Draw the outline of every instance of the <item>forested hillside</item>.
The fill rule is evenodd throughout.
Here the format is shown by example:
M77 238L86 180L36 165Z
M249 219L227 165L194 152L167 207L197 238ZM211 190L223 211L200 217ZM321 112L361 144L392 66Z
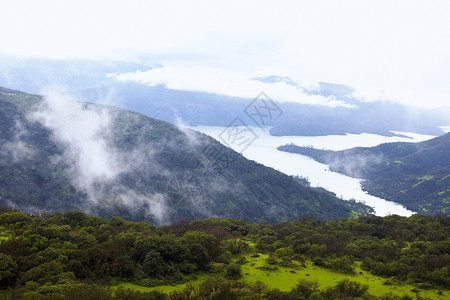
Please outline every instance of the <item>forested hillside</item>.
M322 220L348 217L369 210L365 206L343 201L326 191L303 186L288 176L249 160L206 135L190 130L179 128L169 123L153 119L140 114L112 107L69 101L62 96L53 96L52 100L16 91L0 88L0 202L4 205L28 211L45 210L50 212L73 210L84 210L90 214L106 217L117 215L133 220L148 220L157 225L212 216L242 218L251 222L276 222L294 220L302 216L312 216Z
M450 208L450 133L419 143L388 143L368 148L359 147L341 151L334 151L320 150L309 147L301 147L294 145L279 146L278 150L309 156L320 162L329 165L331 170L358 178L367 179L361 182L365 190L376 196L400 203L409 209L420 213L432 215L443 213L449 214Z

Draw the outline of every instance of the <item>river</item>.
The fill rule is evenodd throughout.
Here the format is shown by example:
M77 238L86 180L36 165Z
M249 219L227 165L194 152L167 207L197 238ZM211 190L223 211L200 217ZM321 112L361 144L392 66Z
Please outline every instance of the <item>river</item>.
M375 146L382 143L402 141L407 142L419 142L435 137L433 136L402 132L395 132L410 137L388 137L372 134L356 134L321 136L317 137L305 136L288 136L278 137L269 135L268 128L263 129L255 127L250 127L258 137L241 153L248 159L253 160L289 175L297 175L308 178L313 187L322 187L334 193L339 197L345 200L355 199L368 205L374 208L376 216L385 216L391 214L397 214L403 216L411 216L413 212L396 203L370 195L363 191L360 184L361 180L330 171L328 166L317 162L310 158L302 155L278 151L277 147L291 142L300 146L312 146L319 149L340 150L359 146L368 147ZM227 129L223 127L199 126L190 128L206 134L220 141L219 135ZM237 144L229 144L234 150L241 152Z

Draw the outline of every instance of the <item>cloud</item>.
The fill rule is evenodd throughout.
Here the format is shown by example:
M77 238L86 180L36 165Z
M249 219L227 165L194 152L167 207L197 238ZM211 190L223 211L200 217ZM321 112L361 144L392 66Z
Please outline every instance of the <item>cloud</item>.
M383 90L364 88L356 88L355 90L350 96L355 98L362 102L366 102L385 101L392 101L392 100Z
M3 68L1 68L0 71L0 83L4 86L12 86L11 79L11 77L8 70L6 70Z
M156 224L161 225L168 224L167 215L166 213L168 209L166 205L165 195L158 193L154 194L150 196L141 194L138 194L131 190L129 190L119 195L120 200L135 213L143 209L147 210L144 214L153 216Z
M283 5L274 5L272 1L161 1L157 3L151 1L131 0L126 2L106 0L90 1L84 0L63 2L51 0L27 1L4 1L0 26L3 40L8 41L2 44L0 52L16 55L61 58L103 58L136 59L144 57L156 62L196 61L212 67L224 67L267 74L282 74L286 76L384 89L396 87L417 92L432 92L450 95L449 79L450 51L450 39L442 38L448 35L450 2L444 0L426 1L373 1L369 4L357 0L327 1L283 1ZM435 106L448 104L444 99ZM103 12L108 6L108 14Z
M20 121L16 121L14 129L14 135L12 140L5 143L1 145L0 149L1 153L9 156L12 160L12 162L16 163L21 161L27 158L31 158L35 153L34 149L30 148L27 143L22 138L27 135L27 132L23 125Z
M66 153L70 160L74 164L78 187L86 187L91 185L97 180L110 180L115 178L121 171L117 158L117 153L111 151L108 139L111 117L107 111L98 107L92 108L87 104L76 101L69 96L60 94L53 92L48 92L45 98L45 101L41 109L33 114L32 118L51 129L54 137L59 143L64 145Z
M447 106L447 108L450 99L450 95L445 93L431 92L433 91L418 92L414 90L391 89L383 90L367 88L356 88L355 92L350 96L352 96L363 102L388 101L409 106L413 106L422 108L429 109Z
M290 102L337 107L335 106L352 107L354 106L337 99L333 96L325 97L318 95L307 95L300 86L298 87L283 81L275 82L263 82L256 80L251 76L247 76L237 72L214 68L194 66L187 67L183 66L165 66L165 67L144 71L131 72L120 74L109 74L106 76L115 78L120 81L134 81L151 86L164 85L169 89L211 93L252 99L262 91L277 102ZM312 85L309 82L308 87Z
M54 158L54 164L62 163L69 166L69 175L73 184L77 189L86 193L89 201L95 206L88 205L85 209L89 213L96 205L100 205L104 208L117 205L124 205L134 213L144 210L145 215L151 215L157 224L165 223L165 214L167 210L164 195L155 192L139 181L134 182L132 187L122 183L120 176L137 170L147 178L156 172L164 173L153 159L153 151L152 146L138 139L135 146L127 151L119 150L114 143L114 126L115 116L114 111L105 106L101 106L78 102L70 96L52 91L48 91L40 108L28 117L33 121L37 121L51 130L54 141L62 148L63 154ZM127 121L133 122L132 114Z
M185 136L191 146L198 146L200 143L197 132L189 128L188 129L189 125L182 120L178 115L179 114L175 114L175 126L176 124L178 130Z
M372 166L377 165L385 161L384 155L380 154L355 153L347 154L346 155L344 151L344 157L339 157L333 158L327 162L331 170L337 170L351 177L356 178L363 178L363 170Z

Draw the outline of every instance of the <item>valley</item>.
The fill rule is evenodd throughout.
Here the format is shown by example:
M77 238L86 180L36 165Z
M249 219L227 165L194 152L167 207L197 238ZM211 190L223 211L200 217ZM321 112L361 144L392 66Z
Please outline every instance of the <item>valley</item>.
M78 210L109 218L116 215L133 220L146 220L158 225L213 216L242 218L248 221L276 223L295 220L302 216L313 216L322 220L348 217L366 214L368 207L361 204L345 202L325 190L301 185L285 174L250 160L206 135L132 112L113 107L79 102L60 94L45 98L8 89L0 88L0 137L2 141L0 155L0 204L32 213L42 209L48 212Z
M420 213L434 215L448 212L449 195L450 161L449 145L450 141L450 133L417 143L403 142L385 143L372 147L358 147L339 151L321 150L310 147L302 147L292 144L287 144L279 147L278 150L310 156L320 162L328 164L332 170L354 177L366 179L361 183L365 190L377 196L387 196Z
M449 1L388 1L324 0L192 1L24 0L1 3L0 39L0 300L434 300L450 300L450 76Z
M408 137L387 137L369 134L355 135L345 135L317 137L301 137L297 136L275 137L258 128L254 127L253 130L257 133L258 137L242 154L247 158L258 162L289 175L295 175L307 178L311 185L315 187L322 187L334 193L339 197L346 200L354 199L358 201L362 201L374 209L376 215L384 216L390 214L396 214L406 216L410 216L413 212L394 202L367 194L361 187L361 179L350 177L330 170L328 165L313 160L307 157L288 153L277 150L279 146L290 143L294 143L306 146L311 146L322 149L339 150L360 146L375 146L384 142L401 141L418 142L433 138L433 136L423 135L411 133L400 133ZM204 127L191 127L191 128L207 134L220 141L220 133L227 129L224 127Z

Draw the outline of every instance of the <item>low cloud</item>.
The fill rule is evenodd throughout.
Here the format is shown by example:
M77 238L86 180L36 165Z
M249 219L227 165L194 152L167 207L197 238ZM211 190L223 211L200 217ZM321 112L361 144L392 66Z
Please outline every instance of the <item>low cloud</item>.
M344 155L343 156L333 157L328 158L326 163L329 165L331 170L335 170L354 178L364 179L364 171L371 167L379 164L385 161L384 156L381 154L351 153L345 154L343 151Z
M5 154L12 159L12 162L16 163L21 161L24 159L32 157L35 153L34 149L30 148L23 138L27 135L27 132L23 125L20 121L16 121L14 129L14 135L12 140L4 143L0 148L1 154Z
M357 88L351 96L362 102L391 102L407 106L411 106L411 108L423 108L428 109L444 107L449 108L448 104L442 105L445 103L449 103L449 95L442 93L437 93L432 91L420 92L412 90L392 89L383 90L366 88Z
M56 141L64 146L66 156L73 165L77 186L85 188L90 186L97 180L113 180L121 171L117 158L117 153L111 150L108 140L110 132L111 117L105 110L98 107L94 108L84 103L78 102L66 95L50 92L46 96L43 104L40 109L32 115L33 119L39 122L51 130Z
M50 91L46 96L40 108L29 116L30 120L39 122L46 127L51 130L53 140L62 148L64 154L54 157L53 163L58 164L62 163L69 166L69 175L73 185L79 190L86 193L91 204L104 206L125 205L131 212L135 213L144 211L144 215L151 216L159 224L166 223L165 215L166 211L165 196L148 189L145 185L137 181L132 188L121 183L121 176L138 169L144 176L149 177L156 172L164 173L153 159L153 148L147 143L137 140L135 146L127 151L121 150L116 147L113 133L115 118L114 111L107 107L78 102L70 96ZM84 209L88 212L93 208L89 206Z
M180 132L183 133L186 138L191 146L196 146L200 144L200 142L198 138L198 133L195 131L188 128L186 128L190 126L182 120L177 114L175 124Z
M119 195L119 198L122 203L129 208L135 213L139 212L140 210L145 209L146 211L145 215L151 215L154 219L158 225L164 225L169 223L166 213L168 209L166 205L165 195L158 193L149 196L149 195L138 194L131 190L129 190Z
M355 90L351 96L357 99L362 102L370 102L383 101L381 102L389 101L393 101L392 99L385 91L376 89L360 88L355 89Z
M190 67L167 66L145 71L139 71L120 74L113 73L106 76L115 78L120 81L132 81L137 82L151 86L163 85L170 89L200 92L203 92L253 99L258 92L263 91L273 99L279 102L291 102L316 105L321 105L333 107L355 107L343 101L337 99L333 96L326 97L318 95L309 95L304 92L304 88L313 88L315 85L309 82L295 86L286 81L272 82L263 82L258 80L252 79L255 76L246 76L237 72L205 67Z

